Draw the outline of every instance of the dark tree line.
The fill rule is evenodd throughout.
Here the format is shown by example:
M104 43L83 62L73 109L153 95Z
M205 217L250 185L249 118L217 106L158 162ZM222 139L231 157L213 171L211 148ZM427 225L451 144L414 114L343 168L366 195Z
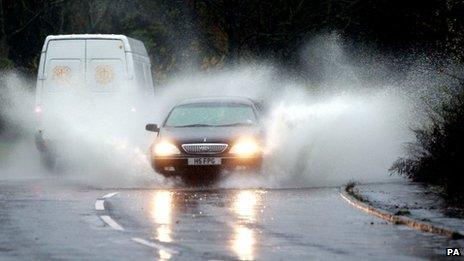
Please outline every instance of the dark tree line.
M138 38L144 41L148 48L155 66L155 71L160 77L192 65L204 67L216 66L245 57L267 58L286 64L298 63L297 52L306 41L317 34L334 31L339 32L344 39L357 45L367 45L386 53L401 54L418 50L442 50L462 58L464 44L463 1L453 0L412 0L408 1L392 0L281 0L269 1L247 0L83 0L2 0L0 5L0 67L19 67L32 72L36 70L40 48L46 36L52 34L87 33L119 33Z

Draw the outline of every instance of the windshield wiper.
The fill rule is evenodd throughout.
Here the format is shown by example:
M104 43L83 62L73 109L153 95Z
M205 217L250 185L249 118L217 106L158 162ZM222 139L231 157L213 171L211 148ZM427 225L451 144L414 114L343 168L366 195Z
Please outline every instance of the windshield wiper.
M220 127L237 126L245 126L254 125L251 123L232 123L230 124L217 125L203 124L192 124L186 125L174 126L170 126L173 127L177 128L190 127Z
M213 127L217 125L201 124L189 124L191 125L187 125L173 126L174 127Z
M217 127L221 127L234 126L245 126L254 125L251 123L231 123L231 124L215 125L213 126Z

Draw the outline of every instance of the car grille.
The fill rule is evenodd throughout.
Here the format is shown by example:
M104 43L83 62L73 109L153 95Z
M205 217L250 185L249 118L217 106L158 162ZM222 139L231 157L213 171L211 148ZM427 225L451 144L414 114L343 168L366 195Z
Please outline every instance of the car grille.
M186 153L191 154L216 154L221 153L227 149L228 145L229 144L219 143L193 143L191 144L182 144L182 147Z

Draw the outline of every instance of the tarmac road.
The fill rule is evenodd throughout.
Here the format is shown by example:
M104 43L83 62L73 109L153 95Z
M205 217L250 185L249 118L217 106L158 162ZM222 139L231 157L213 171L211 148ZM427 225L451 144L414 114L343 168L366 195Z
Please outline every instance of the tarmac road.
M430 234L418 232L402 226L393 225L355 209L341 199L338 188L276 189L254 189L248 190L220 189L100 189L65 180L49 179L25 179L20 181L0 180L0 259L54 260L58 259L95 260L151 260L155 259L172 260L330 260L389 260L446 259L445 247L464 247L464 242Z

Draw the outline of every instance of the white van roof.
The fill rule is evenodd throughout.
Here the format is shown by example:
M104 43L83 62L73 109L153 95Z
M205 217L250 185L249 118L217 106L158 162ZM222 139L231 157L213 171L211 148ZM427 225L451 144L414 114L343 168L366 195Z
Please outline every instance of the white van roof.
M46 37L42 50L42 52L46 52L49 41L54 40L59 40L82 39L115 39L120 40L124 43L125 51L139 54L144 56L148 56L147 52L142 42L136 39L128 37L124 35L110 34L70 34L68 35L50 35Z

